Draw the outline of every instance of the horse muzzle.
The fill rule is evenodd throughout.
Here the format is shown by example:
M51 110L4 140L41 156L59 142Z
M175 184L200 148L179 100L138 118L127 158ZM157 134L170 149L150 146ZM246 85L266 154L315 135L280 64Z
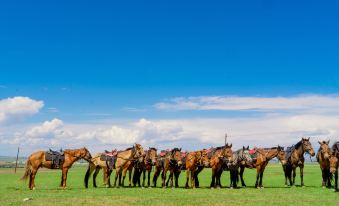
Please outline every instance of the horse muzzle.
M282 165L286 165L287 161L286 160L282 160L281 163Z
M335 168L330 168L330 173L333 174L335 173L337 169Z

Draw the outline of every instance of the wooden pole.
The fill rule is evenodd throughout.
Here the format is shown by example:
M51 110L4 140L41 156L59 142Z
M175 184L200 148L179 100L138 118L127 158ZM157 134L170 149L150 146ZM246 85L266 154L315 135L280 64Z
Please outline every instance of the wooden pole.
M225 135L225 146L227 143L227 132Z
M19 151L19 147L18 147L16 159L15 172L16 173L18 161Z

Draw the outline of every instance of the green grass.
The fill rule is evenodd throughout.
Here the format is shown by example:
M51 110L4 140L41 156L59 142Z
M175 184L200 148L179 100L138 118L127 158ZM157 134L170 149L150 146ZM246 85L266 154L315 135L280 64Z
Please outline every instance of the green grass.
M90 179L90 189L85 189L83 185L83 179L86 169L85 167L75 167L70 170L68 178L68 188L64 191L58 187L60 180L61 170L42 170L38 172L36 180L36 190L30 191L27 187L27 183L20 181L19 178L23 174L23 170L19 169L16 175L13 173L13 169L0 169L0 205L105 205L150 205L148 206L158 205L261 205L339 205L339 193L335 193L331 190L321 188L321 178L319 166L315 164L306 165L304 175L306 187L302 188L297 186L296 188L284 187L284 177L281 165L271 163L268 167L264 175L264 189L257 189L253 188L255 180L255 170L245 170L245 180L248 186L247 188L233 189L226 188L218 189L209 189L211 174L210 170L204 170L199 176L202 188L193 190L181 188L176 189L148 188L122 188L118 189L112 188L104 188L102 185L102 179L101 172L97 179L99 188L93 188ZM222 178L222 183L225 187L229 185L229 176L228 172L224 172ZM180 186L184 186L186 174L182 173L180 177ZM295 183L300 184L299 172ZM31 198L33 199L23 203L23 198ZM160 185L160 181L158 181L158 188Z

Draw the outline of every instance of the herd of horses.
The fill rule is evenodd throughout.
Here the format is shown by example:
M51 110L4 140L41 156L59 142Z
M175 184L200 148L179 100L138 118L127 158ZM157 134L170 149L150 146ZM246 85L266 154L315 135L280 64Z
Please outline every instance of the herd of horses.
M181 171L186 171L186 188L195 188L199 187L199 182L198 175L205 168L211 168L212 174L210 188L222 188L220 179L223 171L230 171L230 188L236 188L240 177L242 187L247 187L243 178L245 168L252 169L256 169L256 177L255 188L263 188L263 177L265 169L271 159L276 158L281 162L285 177L285 185L295 186L296 168L300 167L301 186L304 186L303 174L304 168L304 153L315 156L315 153L309 138L302 138L299 142L292 146L285 149L280 146L268 148L256 148L250 149L248 145L234 151L232 149L232 144L227 144L223 146L219 147L190 152L184 152L177 148L169 150L163 150L159 152L153 147L146 150L139 144L136 144L126 150L98 153L93 158L87 148L64 150L64 157L58 168L62 170L62 176L60 186L66 188L67 173L75 161L82 159L88 161L89 165L84 180L85 187L88 188L89 177L93 174L93 186L97 188L96 179L98 173L102 168L105 187L111 187L111 183L110 178L111 174L115 169L115 174L114 187L123 187L127 171L129 174L129 186L134 186L145 187L146 183L145 179L147 174L147 187L157 187L157 181L160 176L162 188L171 187L179 187L178 179ZM334 191L337 191L338 177L339 142L334 143L332 147L329 146L329 141L319 141L320 147L316 155L318 161L322 172L322 186L332 188L331 183L334 175ZM38 151L30 155L27 160L23 179L29 178L29 189L35 189L35 184L34 180L38 169L42 167L51 169L55 169L52 161L46 160L46 151ZM151 171L154 170L153 178L151 183Z

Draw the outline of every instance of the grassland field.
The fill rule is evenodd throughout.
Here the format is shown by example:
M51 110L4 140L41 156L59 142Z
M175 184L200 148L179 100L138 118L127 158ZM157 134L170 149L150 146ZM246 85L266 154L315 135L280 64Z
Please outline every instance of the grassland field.
M160 178L158 181L158 188L105 188L102 183L102 172L97 178L98 188L93 188L92 183L92 177L90 180L90 187L85 190L83 180L87 167L83 166L75 166L69 172L66 190L59 188L61 174L61 170L51 170L43 169L39 170L36 179L36 190L30 191L27 186L28 182L18 180L23 173L23 169L19 169L15 175L13 169L4 168L0 169L0 205L147 205L151 206L156 205L203 205L207 206L216 205L296 205L339 205L339 192L335 193L331 189L321 188L321 173L318 165L313 163L305 166L304 176L306 187L303 188L299 186L300 182L299 171L296 179L297 187L284 187L284 175L280 164L270 164L266 170L264 176L264 189L257 189L253 187L255 180L255 170L245 170L245 180L248 187L246 188L232 189L228 188L229 182L229 172L224 172L222 176L222 185L226 188L216 189L210 189L211 171L206 168L199 176L201 188L195 189L185 189L184 186L186 178L186 173L181 173L179 183L181 187L176 189L168 188L164 189L160 188ZM111 179L113 184L114 172ZM27 201L22 201L26 198L30 199Z

